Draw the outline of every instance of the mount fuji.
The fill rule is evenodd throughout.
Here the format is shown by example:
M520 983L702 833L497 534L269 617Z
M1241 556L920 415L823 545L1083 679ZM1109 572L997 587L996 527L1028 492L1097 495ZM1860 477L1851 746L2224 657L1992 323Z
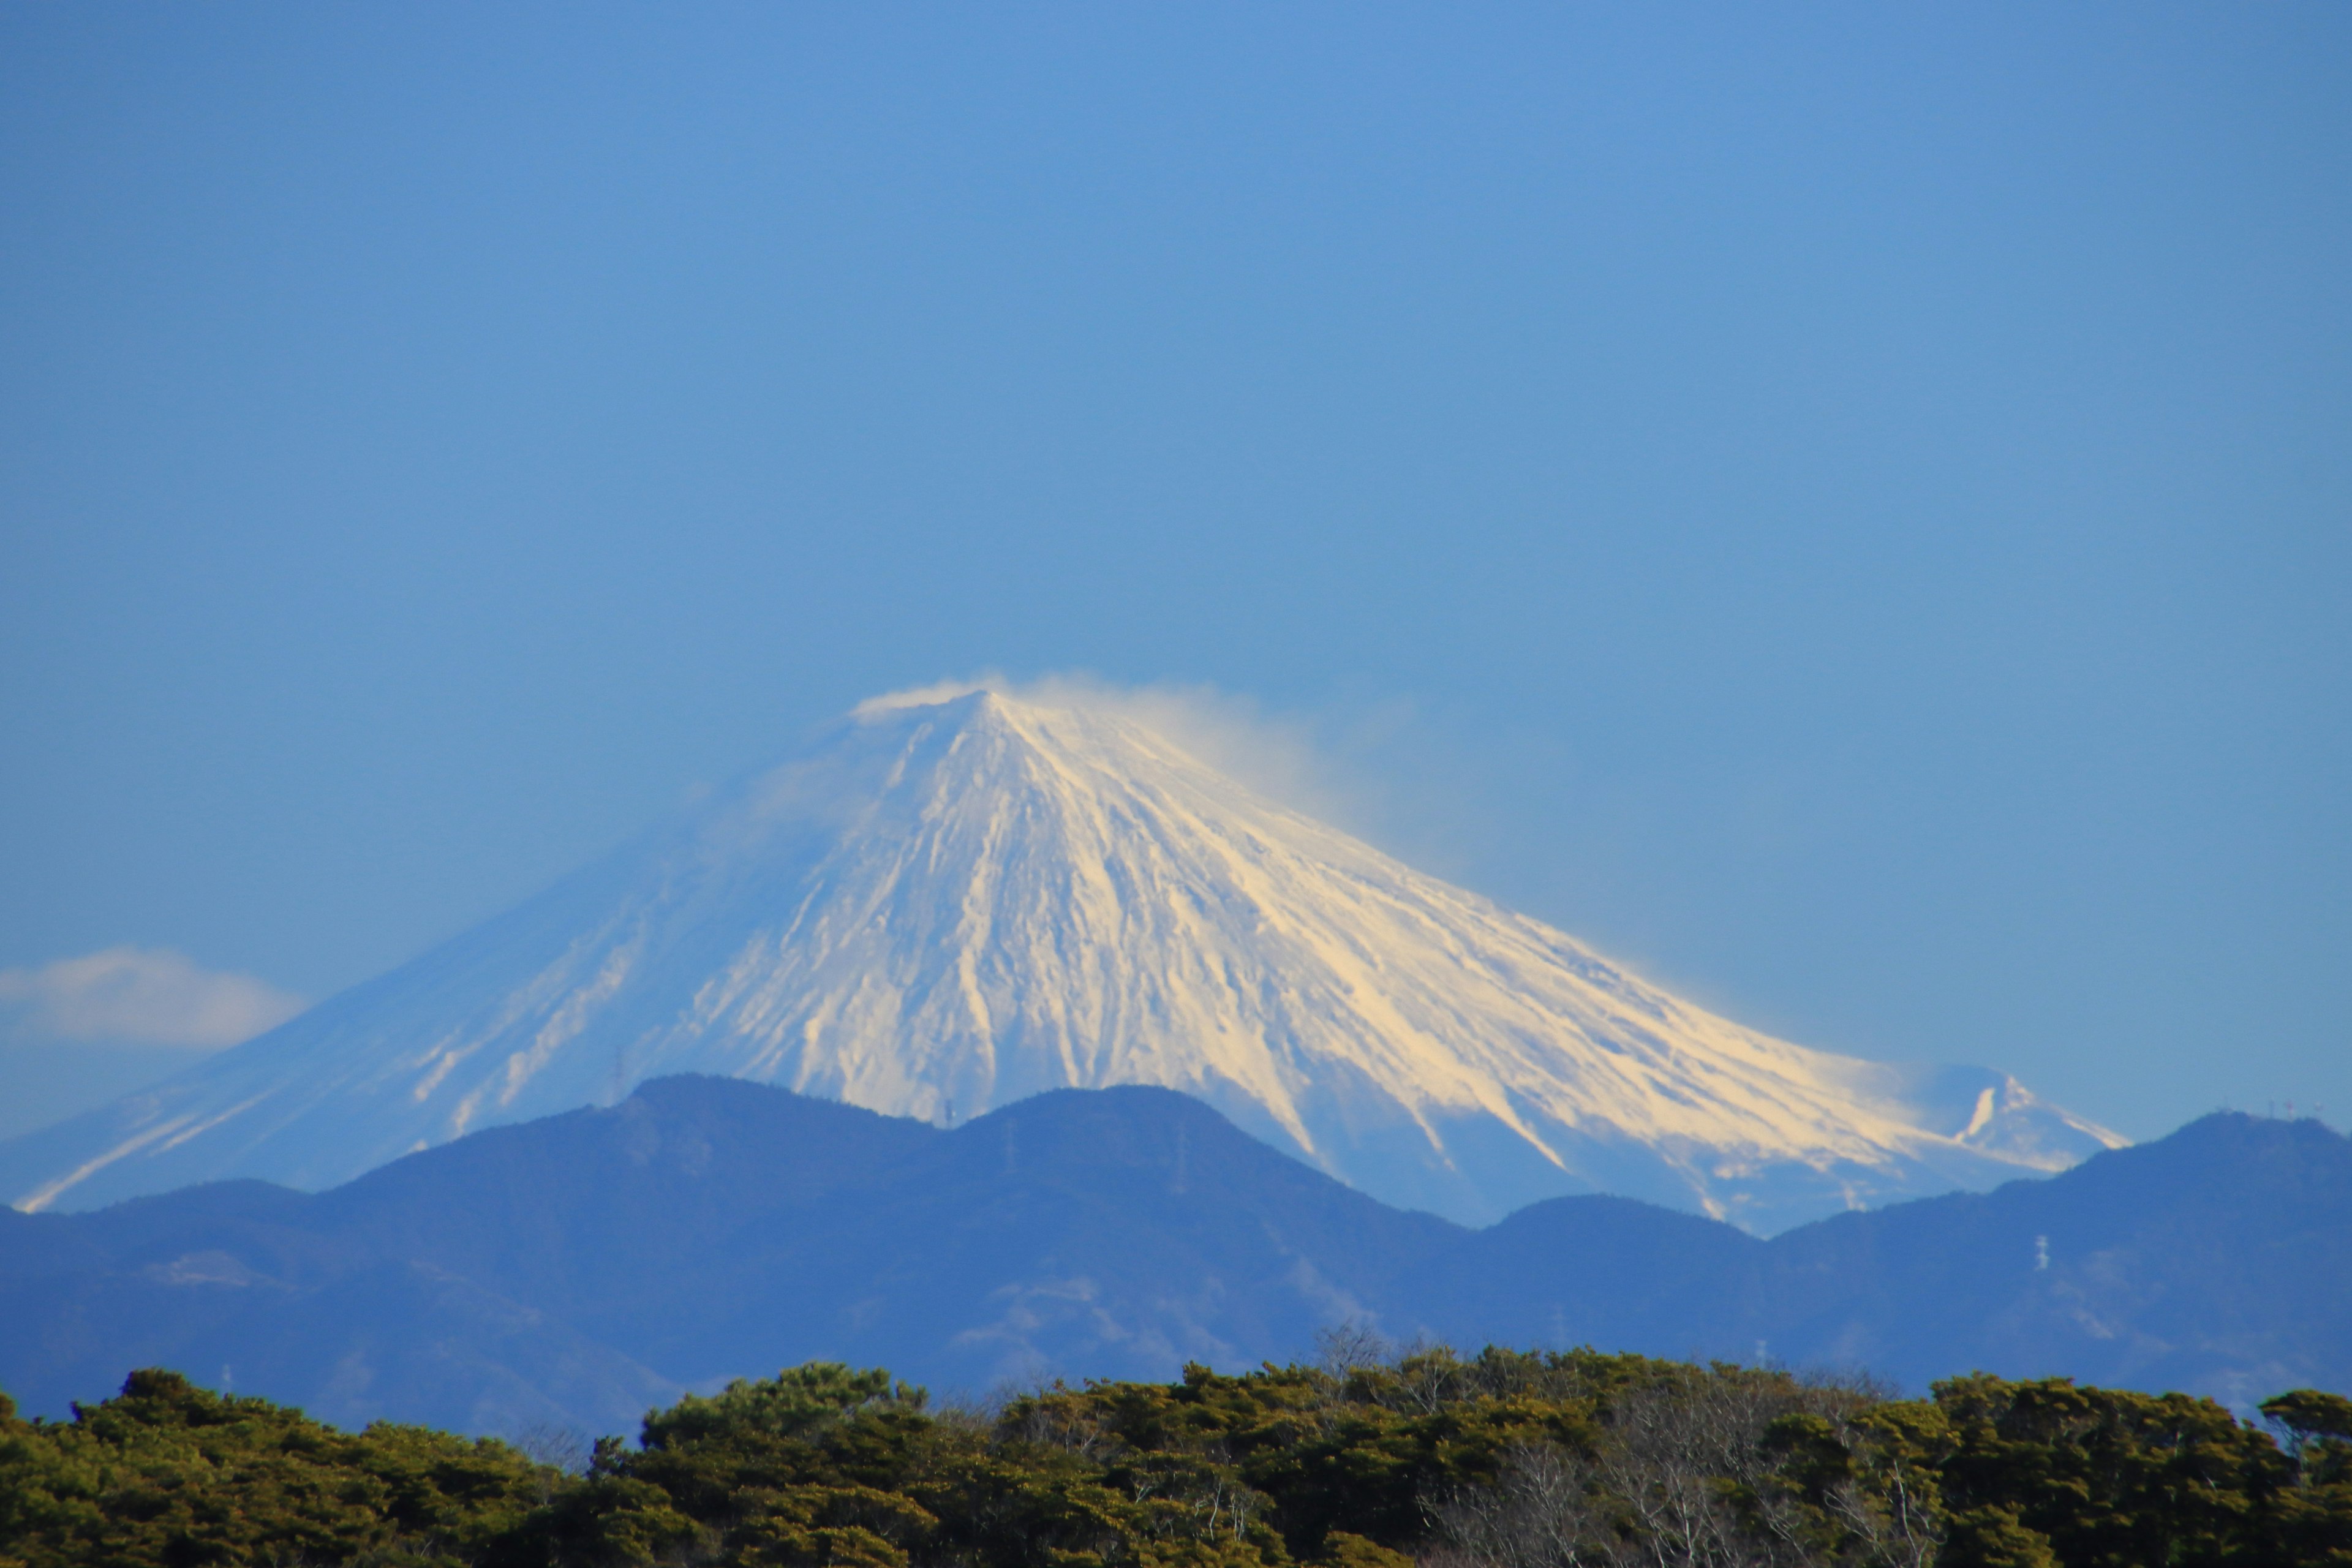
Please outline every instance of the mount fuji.
M876 700L836 724L800 758L738 784L504 915L154 1088L0 1146L0 1196L20 1210L87 1208L202 1181L250 1176L317 1190L474 1130L623 1100L641 1080L688 1072L750 1079L948 1124L1049 1089L1153 1084L1197 1096L1264 1141L1385 1202L1482 1225L1538 1199L1601 1190L1699 1211L1765 1235L1836 1211L2062 1169L2123 1139L2043 1102L1998 1071L1884 1067L1770 1038L1676 999L1549 927L1403 866L1364 843L1253 793L1110 706L1024 700L982 689Z

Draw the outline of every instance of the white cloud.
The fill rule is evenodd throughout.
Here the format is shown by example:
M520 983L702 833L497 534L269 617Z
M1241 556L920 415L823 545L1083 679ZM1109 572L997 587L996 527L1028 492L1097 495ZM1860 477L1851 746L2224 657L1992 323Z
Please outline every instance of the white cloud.
M0 1035L17 1039L57 1039L171 1046L206 1050L231 1046L279 1024L301 1011L305 1003L252 976L208 970L171 950L121 947L33 967L0 969Z

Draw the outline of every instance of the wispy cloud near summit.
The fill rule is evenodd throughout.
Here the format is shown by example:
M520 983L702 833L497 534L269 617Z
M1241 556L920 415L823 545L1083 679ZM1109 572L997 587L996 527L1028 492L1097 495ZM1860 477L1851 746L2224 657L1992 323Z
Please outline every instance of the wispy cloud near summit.
M299 1014L307 1004L250 975L208 970L175 951L125 946L27 968L0 969L0 1037L20 1040L42 1038L215 1049L241 1042Z
M946 700L981 689L1038 706L1111 713L1167 740L1202 763L1273 800L1360 832L1368 831L1372 789L1336 758L1322 724L1306 717L1276 713L1254 700L1202 684L1171 682L1121 685L1085 672L1059 672L1024 679L991 670L887 693L858 705L859 715Z

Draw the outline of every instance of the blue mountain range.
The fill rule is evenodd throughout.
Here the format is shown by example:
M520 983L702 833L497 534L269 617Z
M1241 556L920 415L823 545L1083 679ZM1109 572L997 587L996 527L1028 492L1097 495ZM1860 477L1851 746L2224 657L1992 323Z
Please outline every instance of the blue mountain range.
M133 1366L171 1365L210 1385L264 1394L346 1426L384 1417L478 1432L630 1432L648 1405L812 1358L883 1366L944 1394L1062 1378L1170 1376L1190 1361L1230 1370L1314 1355L1318 1333L1347 1325L1398 1340L1600 1349L1867 1370L1906 1391L1969 1369L2208 1394L2240 1407L2292 1386L2352 1391L2352 1142L2316 1122L2217 1113L2156 1142L2102 1153L2058 1175L1835 1216L1762 1239L1706 1217L1612 1196L1552 1198L1480 1230L1383 1205L1248 1136L1200 1100L1144 1087L1040 1093L950 1130L731 1079L677 1077L648 1081L620 1103L480 1131L315 1194L256 1181L218 1182L77 1214L0 1215L0 1384L33 1415L108 1396Z

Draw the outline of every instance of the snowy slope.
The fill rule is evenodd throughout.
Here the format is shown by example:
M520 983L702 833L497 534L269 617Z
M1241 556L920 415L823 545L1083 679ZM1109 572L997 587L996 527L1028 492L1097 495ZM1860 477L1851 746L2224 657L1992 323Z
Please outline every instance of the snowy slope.
M2120 1139L2044 1105L2003 1076L1957 1068L1926 1076L1813 1051L1738 1027L1639 981L1559 931L1404 867L1360 842L1255 795L1142 728L1099 710L1035 706L982 690L946 700L886 700L860 709L805 757L753 779L509 913L154 1089L0 1148L0 1192L19 1208L84 1207L205 1179L256 1175L315 1189L471 1130L619 1099L643 1079L684 1071L741 1077L934 1121L960 1119L1048 1089L1147 1082L1194 1093L1265 1140L1385 1201L1484 1223L1537 1198L1601 1189L1697 1209L1767 1233L1838 1209L2060 1168Z

